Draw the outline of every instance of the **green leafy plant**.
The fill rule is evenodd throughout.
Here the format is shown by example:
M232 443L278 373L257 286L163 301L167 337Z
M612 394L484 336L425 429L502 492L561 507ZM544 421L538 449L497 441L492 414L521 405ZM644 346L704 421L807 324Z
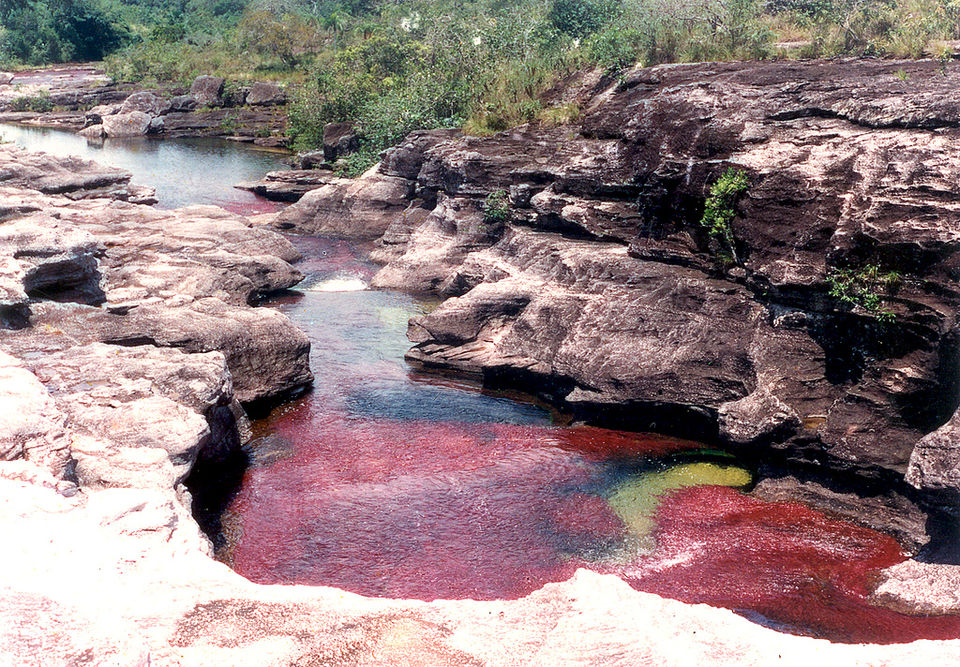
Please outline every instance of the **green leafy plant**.
M880 292L894 290L902 281L902 276L896 271L883 272L877 264L868 264L859 268L834 269L828 274L826 281L829 288L829 294L843 303L853 307L858 307L875 316L880 322L889 323L896 320L893 312L883 307L884 298Z
M12 100L10 104L10 109L19 112L32 111L30 112L44 113L53 110L53 105L51 100L49 94L44 91L39 94L34 96L21 96Z
M722 254L728 255L732 261L736 263L735 241L731 224L736 215L736 202L746 191L749 185L748 177L745 171L730 166L711 187L705 203L704 211L699 224L723 245Z
M483 205L483 221L487 224L501 224L507 221L510 217L510 211L509 198L508 193L504 190L500 189L490 193L485 199Z

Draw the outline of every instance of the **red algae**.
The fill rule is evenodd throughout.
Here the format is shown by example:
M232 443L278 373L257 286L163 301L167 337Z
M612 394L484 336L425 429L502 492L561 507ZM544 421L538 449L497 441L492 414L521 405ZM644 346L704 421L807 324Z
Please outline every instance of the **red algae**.
M439 422L370 422L358 427L332 420L306 437L277 423L277 431L298 444L296 453L267 468L252 468L233 510L243 518L242 536L233 549L233 567L243 574L261 583L291 582L333 585L364 594L395 597L492 599L524 596L548 582L568 579L580 562L574 554L595 544L619 540L624 533L621 522L601 498L579 491L596 483L599 471L589 459L598 456L598 429L559 429L501 424L469 425ZM609 432L615 451L664 452L668 445L661 439ZM575 450L576 433L585 434L592 447L588 458Z
M828 516L798 503L763 502L726 487L707 486L678 490L663 499L657 513L656 552L619 573L635 588L692 603L705 603L758 614L782 630L822 637L841 642L897 643L923 639L960 638L960 616L910 616L871 604L869 597L879 570L903 561L905 556L894 538Z
M314 391L255 425L259 435L270 436L259 465L252 465L230 510L232 541L224 555L238 572L257 582L329 585L366 595L430 600L439 598L514 599L571 576L579 566L619 576L637 589L685 601L727 607L756 621L787 631L847 642L900 642L923 638L960 637L960 617L908 616L871 603L871 589L880 571L906 557L891 537L827 516L801 504L764 502L719 484L745 485L752 477L732 459L705 453L702 443L582 426L559 427L541 407L481 392L462 383L415 374L403 365L406 319L430 307L406 295L364 289L376 271L355 244L327 239L292 237L307 258L299 266L307 275L302 294L285 296L272 302L305 329L313 342L312 367L317 379ZM331 283L352 285L358 291L330 291Z

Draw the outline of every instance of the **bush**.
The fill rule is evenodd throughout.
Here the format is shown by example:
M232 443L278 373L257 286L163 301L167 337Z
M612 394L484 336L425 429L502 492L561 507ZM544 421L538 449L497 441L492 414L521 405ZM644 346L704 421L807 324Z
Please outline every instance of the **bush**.
M705 203L704 212L699 224L713 236L723 240L731 250L734 244L733 234L731 224L736 214L735 205L740 196L745 193L749 185L747 174L742 170L731 167L725 171L711 188Z
M504 190L500 189L492 192L485 198L483 206L483 221L487 224L493 225L505 223L510 217L510 210L508 193Z
M880 290L890 291L897 287L902 281L900 274L894 271L882 272L878 264L869 264L860 268L833 269L827 276L826 281L829 288L829 294L845 304L860 308L875 316L882 322L892 322L895 318L894 314L883 307L883 297L879 294Z

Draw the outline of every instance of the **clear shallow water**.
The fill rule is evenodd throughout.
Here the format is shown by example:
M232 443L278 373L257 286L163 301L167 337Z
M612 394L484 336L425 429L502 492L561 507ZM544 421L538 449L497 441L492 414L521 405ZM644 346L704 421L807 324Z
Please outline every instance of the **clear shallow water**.
M260 179L267 171L288 168L283 154L258 150L218 138L199 138L164 140L148 138L114 139L92 142L76 134L59 130L8 124L1 124L0 140L13 142L22 147L59 156L73 155L122 169L133 174L133 184L155 187L160 208L173 208L195 204L215 204L239 213L250 214L276 210L274 203L233 187L237 183Z
M546 408L454 380L417 374L404 364L406 321L434 304L404 294L366 289L376 268L364 260L365 249L342 241L294 238L307 257L300 267L307 275L300 291L273 301L312 337L316 390L255 423L252 464L225 521L229 542L225 556L240 573L257 582L333 585L363 594L410 598L517 598L553 581L566 580L579 566L618 575L637 589L686 601L727 607L761 623L787 631L853 642L894 642L960 636L960 617L906 616L872 604L870 596L878 571L905 558L891 537L828 516L797 503L763 503L741 492L752 476L733 459L703 451L698 443L565 424ZM60 132L15 127L17 139L29 149L72 152L132 171L138 184L170 189L165 203L217 203L243 209L254 196L232 189L233 182L260 177L274 156L223 142L177 141L111 144L103 149L69 150L85 140Z

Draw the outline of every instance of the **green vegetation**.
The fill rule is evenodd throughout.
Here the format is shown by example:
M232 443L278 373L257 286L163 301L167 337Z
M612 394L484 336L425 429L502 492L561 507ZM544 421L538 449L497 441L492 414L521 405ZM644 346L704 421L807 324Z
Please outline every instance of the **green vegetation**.
M95 0L0 0L0 61L5 65L18 64L38 64L76 60L96 60L121 46L129 35L114 15L107 11Z
M10 104L10 110L18 112L23 112L28 111L41 113L50 111L54 108L48 93L45 92L35 96L21 96L13 99Z
M710 189L709 195L706 200L703 214L699 224L705 229L724 246L723 252L730 255L732 259L736 262L735 243L731 224L736 214L736 204L741 195L746 192L749 184L746 172L729 166Z
M882 272L878 264L868 264L860 268L833 269L826 278L830 295L851 306L860 308L877 317L880 322L891 323L896 319L894 313L883 307L883 298L880 293L881 290L889 292L897 287L902 281L902 276L894 271Z
M345 169L355 174L376 158L380 151L414 129L457 127L480 136L524 123L560 125L577 121L580 110L569 104L543 109L541 95L561 78L580 68L599 67L612 74L634 64L754 58L865 55L916 57L926 53L940 58L944 72L949 65L951 51L944 41L960 38L960 0L700 0L691 3L662 0L291 0L0 0L0 66L106 58L107 71L117 80L189 82L198 74L217 74L231 81L276 80L287 83L291 93L289 133L298 150L319 146L324 123L349 121L357 125L362 151Z
M500 189L492 192L485 198L483 208L483 219L486 224L494 225L506 222L510 217L510 209L508 193L504 190Z

